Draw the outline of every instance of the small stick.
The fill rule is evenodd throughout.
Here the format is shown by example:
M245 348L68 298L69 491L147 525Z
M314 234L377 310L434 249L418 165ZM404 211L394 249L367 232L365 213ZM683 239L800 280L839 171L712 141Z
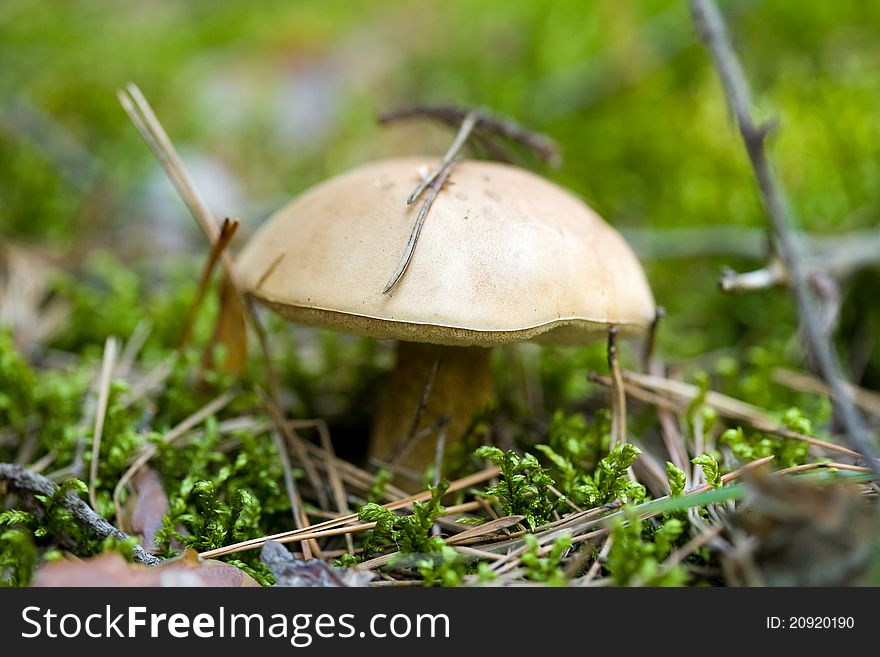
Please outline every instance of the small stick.
M435 167L416 187L406 199L406 205L411 206L431 184L442 174L444 170L450 167L452 163L458 156L476 124L477 116L475 112L471 111L465 116L458 133L447 151L441 160Z
M325 461L328 477L338 510L341 515L347 515L351 512L347 502L347 495L343 479L336 464L337 460L327 424L324 420L320 419L316 422L322 448L326 456ZM351 536L346 534L346 545L350 554L354 554L354 547Z
M20 491L24 491L46 497L52 497L58 492L58 486L47 478L16 465L0 463L0 480L5 480L11 488ZM128 540L129 536L117 529L102 517L72 492L68 492L60 501L61 505L72 513L78 522L88 527L101 539L112 535L122 542ZM133 550L133 559L138 563L148 565L161 564L161 560L148 552L139 544L135 544Z
M324 509L328 509L330 505L325 491L323 482L314 464L309 457L302 440L298 434L289 424L273 396L263 394L259 391L273 421L281 432L290 447L294 452L317 496L319 505Z
M292 475L292 468L287 447L278 429L270 432L281 462L286 491L289 499L294 524L299 528L308 526L308 521L303 508L303 503L298 488ZM304 540L302 543L303 559L307 561L312 559L312 552L310 543Z
M399 282L406 270L412 258L416 244L429 211L443 186L446 182L457 161L453 160L445 165L431 183L426 197L420 209L407 243L402 257L397 267L381 293L386 295Z
M612 428L612 448L627 443L626 410L626 401L623 377L618 358L618 350L616 338L617 332L617 327L613 325L608 330L607 353L608 363L612 380L613 407Z
M202 303L207 292L210 279L222 254L231 242L240 224L239 220L226 218L223 223L217 240L212 243L210 253L199 280L196 296L188 308L177 350L181 350L187 345L189 341L196 314Z
M718 280L719 290L728 293L741 293L758 291L782 285L788 283L788 277L783 262L777 257L773 257L764 268L741 274L727 268Z
M811 463L794 466L776 471L772 474L775 476L787 475L817 469L836 469L855 472L866 473L874 472L869 468L841 463L834 463L818 462L816 463Z
M219 238L219 228L210 211L191 178L188 174L182 160L174 148L171 141L148 102L139 88L134 83L128 83L124 90L118 90L117 95L119 101L169 177L187 206L206 235L213 244Z
M109 398L110 387L116 358L117 343L115 338L111 337L106 340L100 377L99 392L93 436L89 474L89 498L92 508L97 508L96 495L96 487L100 454L100 447Z
M771 377L775 382L795 390L807 391L828 396L832 395L831 389L820 379L807 373L781 368L776 368L771 373ZM847 387L857 405L870 414L880 417L880 393L850 384Z
M125 89L117 92L119 101L140 134L157 159L212 246L218 241L221 232L212 213L200 195L166 132L143 94L135 84L129 82ZM279 399L279 387L277 375L270 356L268 338L251 301L242 290L235 272L235 262L228 250L223 250L220 255L230 283L245 312L245 316L256 333L264 359L270 393L275 400Z
M448 105L421 105L391 110L383 113L378 120L382 123L405 119L425 117L434 119L451 126L459 125L469 113L477 112L476 129L482 134L492 134L499 135L523 145L552 166L558 166L561 161L559 150L555 142L547 136L528 129L513 120L482 110L476 110Z
M330 467L334 467L351 483L367 491L375 482L375 476L347 461L337 458L332 458L332 466L328 461L328 456L319 446L304 442L307 451L313 456L319 459L318 466L329 472ZM395 501L408 497L407 493L389 483L385 487L385 497L390 501ZM287 423L293 428L314 426L315 420L292 420Z
M489 534L499 533L502 530L520 523L525 517L517 514L513 516L508 516L489 521L481 525L467 529L460 533L447 538L445 542L450 545L468 543L476 539L481 539L485 540Z
M442 473L443 458L445 450L447 429L449 418L447 415L442 415L437 424L438 438L435 449L434 473L433 480L433 486L436 488L439 484L441 479Z
M817 312L815 298L810 288L809 275L798 236L794 231L794 212L787 198L784 187L771 167L765 148L767 127L755 125L750 114L751 93L740 62L732 46L722 14L713 0L690 0L691 11L698 31L714 61L727 99L732 109L759 188L773 234L773 247L789 275L790 287L798 312L808 352L820 374L833 391L832 400L841 421L850 447L864 456L875 473L880 477L880 463L871 432L852 401L840 364Z
M763 432L808 443L817 447L856 458L861 458L860 454L846 447L804 435L789 429L775 422L765 410L742 401L711 390L706 395L705 404L715 410L720 416L740 422ZM698 387L691 384L652 375L642 375L627 370L624 375L626 393L633 397L669 410L682 411L699 393ZM611 378L591 373L588 378L594 382L610 387L612 383Z

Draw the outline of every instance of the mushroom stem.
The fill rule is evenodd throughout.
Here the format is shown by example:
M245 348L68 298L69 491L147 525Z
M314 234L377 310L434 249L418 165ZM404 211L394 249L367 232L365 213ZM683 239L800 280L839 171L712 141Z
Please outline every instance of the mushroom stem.
M491 390L490 349L481 347L459 347L441 346L424 343L398 342L396 348L396 363L388 381L374 422L369 454L371 458L401 466L401 470L413 470L421 473L434 459L438 432L430 429L437 428L447 417L446 432L447 448L463 440L474 418L487 404ZM412 483L419 486L421 479Z

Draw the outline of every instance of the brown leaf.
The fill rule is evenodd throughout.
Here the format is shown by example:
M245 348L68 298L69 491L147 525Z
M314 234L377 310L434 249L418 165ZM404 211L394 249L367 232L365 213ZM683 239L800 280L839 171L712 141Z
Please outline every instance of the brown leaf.
M155 545L156 534L162 527L162 518L169 508L169 502L162 485L161 479L155 471L147 465L138 470L131 480L134 493L125 506L124 515L119 521L123 531L137 536L140 542L148 550L152 550Z
M237 374L241 373L245 365L247 353L247 338L245 312L240 299L227 274L223 278L220 290L220 309L211 339L205 355L204 363L206 367L211 367L213 363L213 349L215 345L222 344L225 348L225 361L219 365L223 370L231 374Z
M65 560L47 563L38 569L34 587L255 587L259 585L253 578L234 566L215 560L200 560L194 550L187 550L181 557L153 567L130 564L118 553L110 552L86 560Z

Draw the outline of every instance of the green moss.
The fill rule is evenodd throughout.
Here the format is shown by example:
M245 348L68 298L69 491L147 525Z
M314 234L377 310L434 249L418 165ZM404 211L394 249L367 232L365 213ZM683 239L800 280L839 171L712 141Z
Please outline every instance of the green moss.
M512 451L505 452L493 446L482 446L476 450L476 456L490 461L501 468L499 485L486 488L485 494L496 499L507 515L523 515L530 527L534 528L550 520L554 511L561 507L561 501L552 496L550 489L555 483L533 455L526 453L521 456Z
M707 484L715 489L720 488L722 484L721 477L721 471L719 463L713 455L709 454L704 454L690 460L692 463L700 466Z
M390 544L403 553L416 553L425 554L438 553L443 545L440 539L430 534L435 520L446 512L440 502L449 485L445 480L436 486L431 489L431 498L426 502L413 501L412 505L413 513L406 515L398 515L377 503L368 503L359 510L359 519L363 522L375 522L376 526L364 541L363 553L365 557L382 550L386 546Z
M616 585L623 586L638 582L643 585L656 586L681 586L687 581L687 574L683 567L679 564L670 568L662 568L661 564L683 534L685 526L683 522L676 518L670 518L655 528L647 528L637 514L631 511L625 515L626 519L618 522L614 525L611 535L612 545L609 551L606 565Z
M525 536L526 550L522 555L521 560L526 569L526 578L532 581L545 583L549 586L565 586L567 582L565 575L560 566L563 556L572 545L571 537L566 535L561 536L554 541L550 550L543 556L539 555L541 551L537 538L533 535Z

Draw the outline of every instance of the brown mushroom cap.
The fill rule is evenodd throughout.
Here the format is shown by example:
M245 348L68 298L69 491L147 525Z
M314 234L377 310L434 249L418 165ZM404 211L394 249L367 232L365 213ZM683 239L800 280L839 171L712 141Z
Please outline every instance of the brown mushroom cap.
M383 160L366 165L316 185L276 213L252 238L239 257L239 274L248 292L289 320L359 335L439 344L488 346L529 340L574 345L606 333L609 325L618 325L623 333L644 331L655 317L655 302L639 261L619 234L573 194L526 170L497 162L465 161L458 164L430 210L406 273L388 295L381 292L401 258L422 201L407 207L404 199L437 160L429 157Z

